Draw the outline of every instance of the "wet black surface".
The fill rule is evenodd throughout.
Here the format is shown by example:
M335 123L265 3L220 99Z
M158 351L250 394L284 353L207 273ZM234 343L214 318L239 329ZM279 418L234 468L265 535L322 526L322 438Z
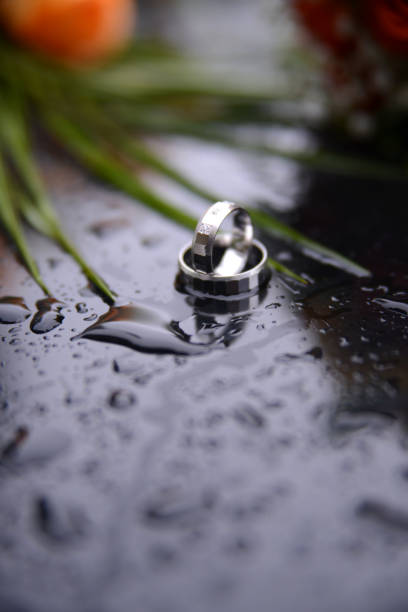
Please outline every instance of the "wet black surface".
M271 252L311 280L306 288L273 275L265 294L237 313L215 312L209 305L178 292L174 286L178 251L190 234L83 175L78 169L44 149L39 153L47 183L67 231L120 297L112 309L90 290L74 263L49 242L31 232L30 240L44 276L58 301L46 301L3 242L1 254L0 547L0 612L107 612L308 611L402 612L407 609L408 521L407 365L408 281L405 187L308 173L288 162L251 156L181 139L163 139L155 144L171 161L228 197L274 208L308 234L342 251L373 271L372 278L358 279L296 254L284 243L269 243ZM204 204L175 187L146 175L146 179L180 204L199 214Z

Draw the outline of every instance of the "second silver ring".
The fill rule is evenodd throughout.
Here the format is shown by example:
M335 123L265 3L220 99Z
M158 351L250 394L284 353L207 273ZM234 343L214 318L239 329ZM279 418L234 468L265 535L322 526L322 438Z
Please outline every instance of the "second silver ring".
M206 274L213 274L217 276L229 276L240 273L245 267L253 237L253 227L248 212L234 203L225 201L216 203L207 210L200 220L195 231L191 249L193 266L196 271ZM233 215L233 227L230 234L218 234L222 224L229 215ZM225 247L223 256L220 261L216 262L213 257L214 245Z

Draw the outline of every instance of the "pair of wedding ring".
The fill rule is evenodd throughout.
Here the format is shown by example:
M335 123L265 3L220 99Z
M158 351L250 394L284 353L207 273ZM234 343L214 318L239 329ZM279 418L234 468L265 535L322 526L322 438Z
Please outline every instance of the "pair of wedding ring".
M218 202L208 208L197 224L192 243L187 244L181 251L179 257L179 267L182 283L189 290L198 294L222 298L257 292L267 281L270 275L267 263L267 252L265 248L259 241L253 240L253 228L249 214L245 209L231 202ZM228 233L220 233L221 226L228 217L232 218L233 223L232 230Z

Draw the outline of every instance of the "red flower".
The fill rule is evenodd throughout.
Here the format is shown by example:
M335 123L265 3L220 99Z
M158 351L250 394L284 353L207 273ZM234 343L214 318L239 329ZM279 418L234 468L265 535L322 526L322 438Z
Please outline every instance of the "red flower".
M365 0L363 17L367 22L373 36L384 48L393 53L402 54L408 53L408 0Z
M333 104L339 107L347 107L367 111L373 111L382 105L390 88L390 72L386 66L383 53L373 51L368 44L369 34L382 42L383 48L388 42L388 49L392 44L395 51L397 39L398 49L402 49L402 40L408 49L408 0L362 0L358 2L351 0L292 0L298 16L316 41L320 42L326 49L326 67L330 88L337 93L333 98Z
M293 0L294 6L302 22L312 34L314 38L327 47L335 54L339 56L347 55L354 50L356 42L353 28L352 13L349 2L342 0Z

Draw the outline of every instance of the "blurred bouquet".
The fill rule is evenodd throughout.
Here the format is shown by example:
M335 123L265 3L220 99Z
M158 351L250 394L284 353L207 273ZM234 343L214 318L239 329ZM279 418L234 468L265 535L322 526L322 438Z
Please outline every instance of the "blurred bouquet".
M156 133L176 134L286 159L320 171L398 179L406 175L405 170L371 160L355 159L328 151L305 147L295 150L279 146L279 142L249 140L240 128L262 121L267 125L287 126L291 119L279 110L287 103L303 104L306 93L295 79L286 78L287 87L282 91L282 81L266 86L264 77L257 83L248 81L244 75L213 71L199 58L188 57L160 42L153 43L132 36L136 20L136 4L131 0L0 0L0 15L3 33L0 37L0 222L11 238L28 270L44 292L50 294L25 240L23 220L54 241L74 258L95 288L109 300L114 300L114 293L80 253L63 231L49 197L33 152L33 137L40 127L41 141L47 133L93 174L174 222L193 230L198 220L143 182L137 168L146 168L175 182L208 203L228 198L228 194L209 193L205 186L198 185L151 149L143 137ZM406 46L403 27L397 17L406 18L407 8L404 2L349 2L345 0L293 0L297 14L327 51L327 63L332 79L345 94L343 98L351 108L372 109L385 102L387 93L395 90ZM308 255L359 276L367 275L367 270L273 218L269 208L251 210L253 220L260 230L291 243ZM274 269L302 282L302 277L278 261L269 259Z
M298 19L321 49L331 94L330 99L335 110L342 112L349 110L362 111L371 114L386 106L402 104L407 93L408 77L408 2L404 0L293 0L294 8Z

